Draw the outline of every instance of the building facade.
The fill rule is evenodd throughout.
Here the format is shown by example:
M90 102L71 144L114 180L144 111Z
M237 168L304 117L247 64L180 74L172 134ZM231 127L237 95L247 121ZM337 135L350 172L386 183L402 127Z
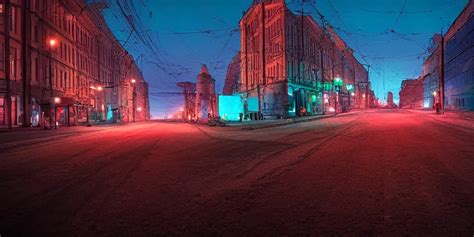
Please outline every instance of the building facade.
M443 35L437 34L432 37L429 50L430 54L425 60L423 64L422 76L423 84L423 108L433 108L434 104L439 103L440 98L439 94L441 85L441 76L440 78L442 65L441 64L442 60L441 59L442 55L441 46Z
M231 62L228 66L223 92L224 95L232 95L238 92L240 88L241 76L241 67L240 69L241 61L241 54L239 51L233 58Z
M474 32L474 1L470 0L468 4L449 29L444 38L444 88L445 108L451 110L474 110Z
M240 21L241 37L241 72L240 93L245 101L245 114L262 114L257 117L289 117L307 114L317 114L333 110L342 111L352 107L360 106L362 93L356 91L359 83L368 85L367 70L352 56L352 51L340 37L330 27L321 27L312 17L297 15L290 11L283 0L265 0L260 2L256 1L244 15Z
M399 99L400 97L399 106L401 108L422 109L423 107L424 98L423 89L423 78L421 77L417 79L411 79L403 80L401 85L401 89L399 93Z
M102 3L87 4L85 0L0 0L0 57L0 126L6 126L10 124L14 126L69 125L98 121L105 122L128 122L149 119L148 86L132 58L117 41L107 25L99 10L106 6Z

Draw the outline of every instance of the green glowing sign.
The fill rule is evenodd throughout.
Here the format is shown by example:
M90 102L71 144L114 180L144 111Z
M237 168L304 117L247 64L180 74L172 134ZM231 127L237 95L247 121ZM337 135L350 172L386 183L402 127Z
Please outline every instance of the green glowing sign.
M353 92L354 90L354 86L351 84L346 84L346 88L348 92L349 91Z
M332 90L332 83L324 83L324 89L325 91L329 91Z
M340 78L335 78L334 81L334 85L337 86L342 86L343 84L343 80Z

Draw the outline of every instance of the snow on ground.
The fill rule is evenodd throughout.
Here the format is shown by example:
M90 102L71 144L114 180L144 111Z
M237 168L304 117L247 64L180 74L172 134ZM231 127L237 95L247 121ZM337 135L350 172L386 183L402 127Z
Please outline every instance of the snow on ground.
M43 141L36 140L43 131L10 133L0 133L0 142L14 138L22 142L21 146L10 146L0 150L0 193L8 195L0 195L0 234L5 235L169 235L409 235L472 235L474 231L474 162L472 158L474 135L466 116L447 115L443 117L417 111L388 110L376 111L252 131L174 123L151 122L90 131L85 128L65 129L57 134L47 132ZM74 130L74 135L63 137L56 135ZM28 135L34 139L28 145Z

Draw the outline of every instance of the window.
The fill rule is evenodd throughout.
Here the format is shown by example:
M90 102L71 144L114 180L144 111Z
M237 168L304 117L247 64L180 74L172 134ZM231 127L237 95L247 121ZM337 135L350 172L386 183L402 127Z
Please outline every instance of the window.
M33 31L34 38L34 42L37 43L38 43L39 38L38 35L38 26L39 25L35 24L33 29L34 33Z
M15 33L17 33L16 20L16 9L15 7L11 7L10 10L10 30L14 32Z
M67 72L64 72L64 86L67 91L69 87L70 86L68 82Z
M2 43L0 43L0 71L4 71L4 44Z
M12 76L12 79L15 80L17 79L17 49L15 48L11 48L10 63L10 72Z
M38 77L39 73L38 68L38 58L35 58L34 63L34 78L33 76L34 81L38 81Z

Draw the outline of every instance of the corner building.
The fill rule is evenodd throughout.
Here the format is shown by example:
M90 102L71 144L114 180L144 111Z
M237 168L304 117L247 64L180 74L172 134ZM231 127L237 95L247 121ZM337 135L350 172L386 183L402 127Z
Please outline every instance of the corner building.
M68 126L89 122L129 122L149 119L148 86L132 58L118 42L108 27L100 11L106 5L100 1L90 4L83 0L0 0L0 126L39 126L44 122L51 121L59 125ZM9 53L5 49L5 44L9 44ZM10 17L5 17L8 9ZM7 81L11 82L7 89ZM7 20L9 27L4 24Z
M361 107L362 103L362 95L363 91L358 89L360 83L368 83L368 74L363 65L358 62L352 54L352 51L340 37L329 27L322 27L310 16L296 15L289 10L283 0L265 0L259 2L255 1L240 20L241 40L241 60L240 93L245 102L245 114L252 114L260 113L265 117L292 117L301 115L300 112L303 107L307 114L317 114L332 108L341 111L348 108ZM340 79L336 85L335 78Z

